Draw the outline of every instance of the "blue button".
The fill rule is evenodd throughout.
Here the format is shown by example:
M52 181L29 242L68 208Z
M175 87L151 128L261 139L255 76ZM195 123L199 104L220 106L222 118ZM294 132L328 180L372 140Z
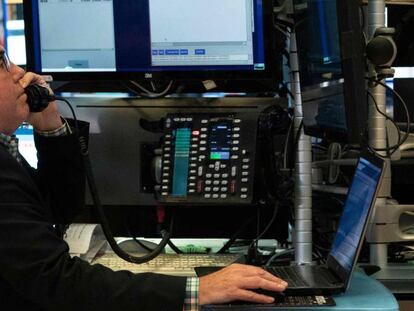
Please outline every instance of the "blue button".
M188 55L188 49L181 49L180 51L180 55Z
M152 50L152 55L158 55L158 50Z
M205 49L195 49L195 55L205 55L206 53Z
M160 55L164 55L164 53L165 55L164 50L158 50L158 54Z
M179 50L177 49L169 49L165 50L166 55L179 55Z

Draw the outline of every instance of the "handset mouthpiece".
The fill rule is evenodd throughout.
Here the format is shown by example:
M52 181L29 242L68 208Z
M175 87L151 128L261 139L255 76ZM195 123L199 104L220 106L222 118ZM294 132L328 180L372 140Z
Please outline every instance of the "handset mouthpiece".
M54 95L51 94L49 90L45 87L35 84L31 84L33 85L30 85L25 88L25 92L27 96L27 104L28 102L30 112L40 112L47 108L48 104L56 99Z

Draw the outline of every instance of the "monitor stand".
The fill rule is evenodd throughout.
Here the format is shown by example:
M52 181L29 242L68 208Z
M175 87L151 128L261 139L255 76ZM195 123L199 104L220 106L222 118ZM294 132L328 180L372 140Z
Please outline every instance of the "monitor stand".
M412 264L398 263L394 264L389 262L386 267L380 268L382 269L371 276L375 278L387 287L393 294L400 295L410 294L411 296L414 292L414 267Z

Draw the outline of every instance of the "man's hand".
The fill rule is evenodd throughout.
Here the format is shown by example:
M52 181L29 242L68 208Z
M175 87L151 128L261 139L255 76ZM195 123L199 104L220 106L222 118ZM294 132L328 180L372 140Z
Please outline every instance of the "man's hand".
M225 303L233 301L239 300L257 303L270 303L274 302L274 298L253 292L251 289L263 289L277 292L281 292L285 290L288 284L280 279L260 268L252 266L236 264L233 264L219 271L203 277L199 279L199 305Z
M30 114L27 120L36 130L41 131L51 131L56 129L63 125L55 102L51 102L46 109L41 112L37 113L30 113ZM44 87L48 88L49 92L53 95L53 92L48 85L42 78L40 75L35 74L31 72L27 72L19 82L22 87L25 88L29 85L33 84L37 84Z

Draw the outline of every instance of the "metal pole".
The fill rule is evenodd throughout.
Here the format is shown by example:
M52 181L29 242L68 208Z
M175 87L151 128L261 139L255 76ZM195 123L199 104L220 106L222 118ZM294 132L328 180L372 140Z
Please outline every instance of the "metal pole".
M368 118L369 136L369 143L372 148L387 148L387 138L386 121L385 117L379 114L375 108L373 100L369 96L369 114ZM377 28L385 26L385 0L368 0L368 10L367 14L368 26L368 38L371 39L374 35ZM391 178L390 159L387 159L386 169L383 181L376 202L376 206L381 206L386 205L387 196L388 198L391 194ZM371 263L382 267L387 264L387 244L372 243L370 246L371 254ZM371 93L380 111L386 114L386 89L379 85L377 86L369 86L368 89ZM385 156L386 152L379 152Z
M295 228L293 239L295 251L295 264L299 265L312 263L312 167L311 144L311 138L304 134L302 123L303 117L302 99L301 94L299 70L299 64L297 51L296 36L294 30L291 32L290 43L291 84L291 90L294 96L294 129L295 137L299 136L296 154L295 171Z

